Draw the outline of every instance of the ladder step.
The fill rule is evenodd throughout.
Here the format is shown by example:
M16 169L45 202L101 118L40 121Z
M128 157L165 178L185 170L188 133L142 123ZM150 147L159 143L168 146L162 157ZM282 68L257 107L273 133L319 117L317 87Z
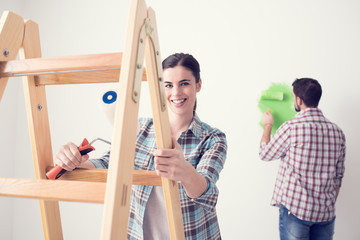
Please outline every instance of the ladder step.
M0 196L28 198L33 198L45 200L64 201L84 202L95 203L104 203L104 199L106 186L106 183L94 182L61 181L29 179L19 178L0 178Z
M104 203L104 199L106 186L107 173L107 169L75 169L74 171L66 172L60 179L56 180L13 178L0 178L0 196L31 198L46 200L65 201L81 202L100 203ZM154 171L146 171L134 170L133 175L133 184L138 185L162 186L161 178L157 176Z
M106 169L76 169L70 172L67 172L58 179L61 180L80 181L95 182L106 182L107 178L108 170ZM160 177L153 171L133 170L133 185L145 185L158 186L162 186L162 182ZM51 167L47 167L47 171L53 168Z
M118 82L119 80L122 57L122 53L108 53L104 54L95 54L72 56L45 58L35 58L18 60L4 61L0 61L0 78L7 77L35 75L37 85L75 84L84 83ZM146 72L143 70L143 81L146 81Z

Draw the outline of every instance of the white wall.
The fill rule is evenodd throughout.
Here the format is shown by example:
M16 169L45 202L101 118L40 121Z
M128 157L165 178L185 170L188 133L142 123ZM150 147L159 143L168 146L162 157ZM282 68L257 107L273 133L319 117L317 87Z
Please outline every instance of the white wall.
M257 100L261 91L274 82L283 82L291 84L294 79L300 77L312 77L318 79L322 85L324 93L320 105L325 115L343 128L347 138L346 172L337 205L336 239L360 239L359 176L358 172L360 152L355 137L360 135L356 112L360 99L360 69L358 65L360 53L360 33L358 29L360 2L353 0L300 1L288 0L279 1L257 0L238 1L190 0L179 1L147 0L148 4L156 11L162 57L175 52L188 52L193 54L201 64L203 87L198 97L198 114L202 120L224 131L227 135L229 148L227 161L219 182L220 196L217 208L223 239L278 239L278 212L276 208L269 206L277 170L278 162L266 163L259 160L257 152L261 134L259 123L261 116L257 109ZM125 33L130 1L117 1L113 0L73 1L20 0L16 2L5 0L6 4L0 6L0 11L10 8L39 23L43 57L123 51ZM96 96L103 90L114 87L113 83L101 85L62 86L48 87L47 92L53 152L69 140L80 143L83 137L90 139L97 137L111 139L111 129L96 105ZM0 176L34 177L22 89L10 82L0 107L1 150L2 154ZM42 239L42 227L37 200L2 198L1 197L0 239ZM102 214L102 204L60 203L65 239L99 239ZM147 90L145 85L142 90L141 115L150 115ZM7 202L15 208L4 208ZM92 156L102 153L98 149Z

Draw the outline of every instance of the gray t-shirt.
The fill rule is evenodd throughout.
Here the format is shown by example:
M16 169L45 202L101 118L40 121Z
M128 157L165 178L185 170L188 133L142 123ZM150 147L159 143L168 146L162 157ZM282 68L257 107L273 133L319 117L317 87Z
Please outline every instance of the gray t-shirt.
M145 210L143 225L144 240L166 240L170 239L170 235L168 223L167 219L167 215L165 201L163 192L163 188L159 186L154 186L149 197Z

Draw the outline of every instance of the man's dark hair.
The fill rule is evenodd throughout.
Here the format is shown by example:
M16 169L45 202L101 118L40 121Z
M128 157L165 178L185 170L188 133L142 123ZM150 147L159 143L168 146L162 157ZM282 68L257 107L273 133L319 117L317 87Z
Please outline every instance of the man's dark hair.
M301 78L295 80L292 85L293 87L293 91L295 95L296 96L302 99L307 107L317 107L319 103L322 94L322 90L321 86L317 80L310 78Z

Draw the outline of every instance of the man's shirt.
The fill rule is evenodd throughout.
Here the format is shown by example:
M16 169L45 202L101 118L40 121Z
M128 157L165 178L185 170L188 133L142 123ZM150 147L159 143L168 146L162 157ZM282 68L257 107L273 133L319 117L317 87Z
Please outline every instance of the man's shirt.
M318 222L328 221L334 218L335 212L336 190L340 188L344 172L345 148L346 150L345 137L341 129L335 124L326 119L323 115L321 110L314 108L307 108L295 116L292 120L285 122L272 137L269 143L261 143L259 154L261 159L265 161L269 161L277 159L281 159L271 204L278 206L282 204L293 214L297 217L305 221Z

